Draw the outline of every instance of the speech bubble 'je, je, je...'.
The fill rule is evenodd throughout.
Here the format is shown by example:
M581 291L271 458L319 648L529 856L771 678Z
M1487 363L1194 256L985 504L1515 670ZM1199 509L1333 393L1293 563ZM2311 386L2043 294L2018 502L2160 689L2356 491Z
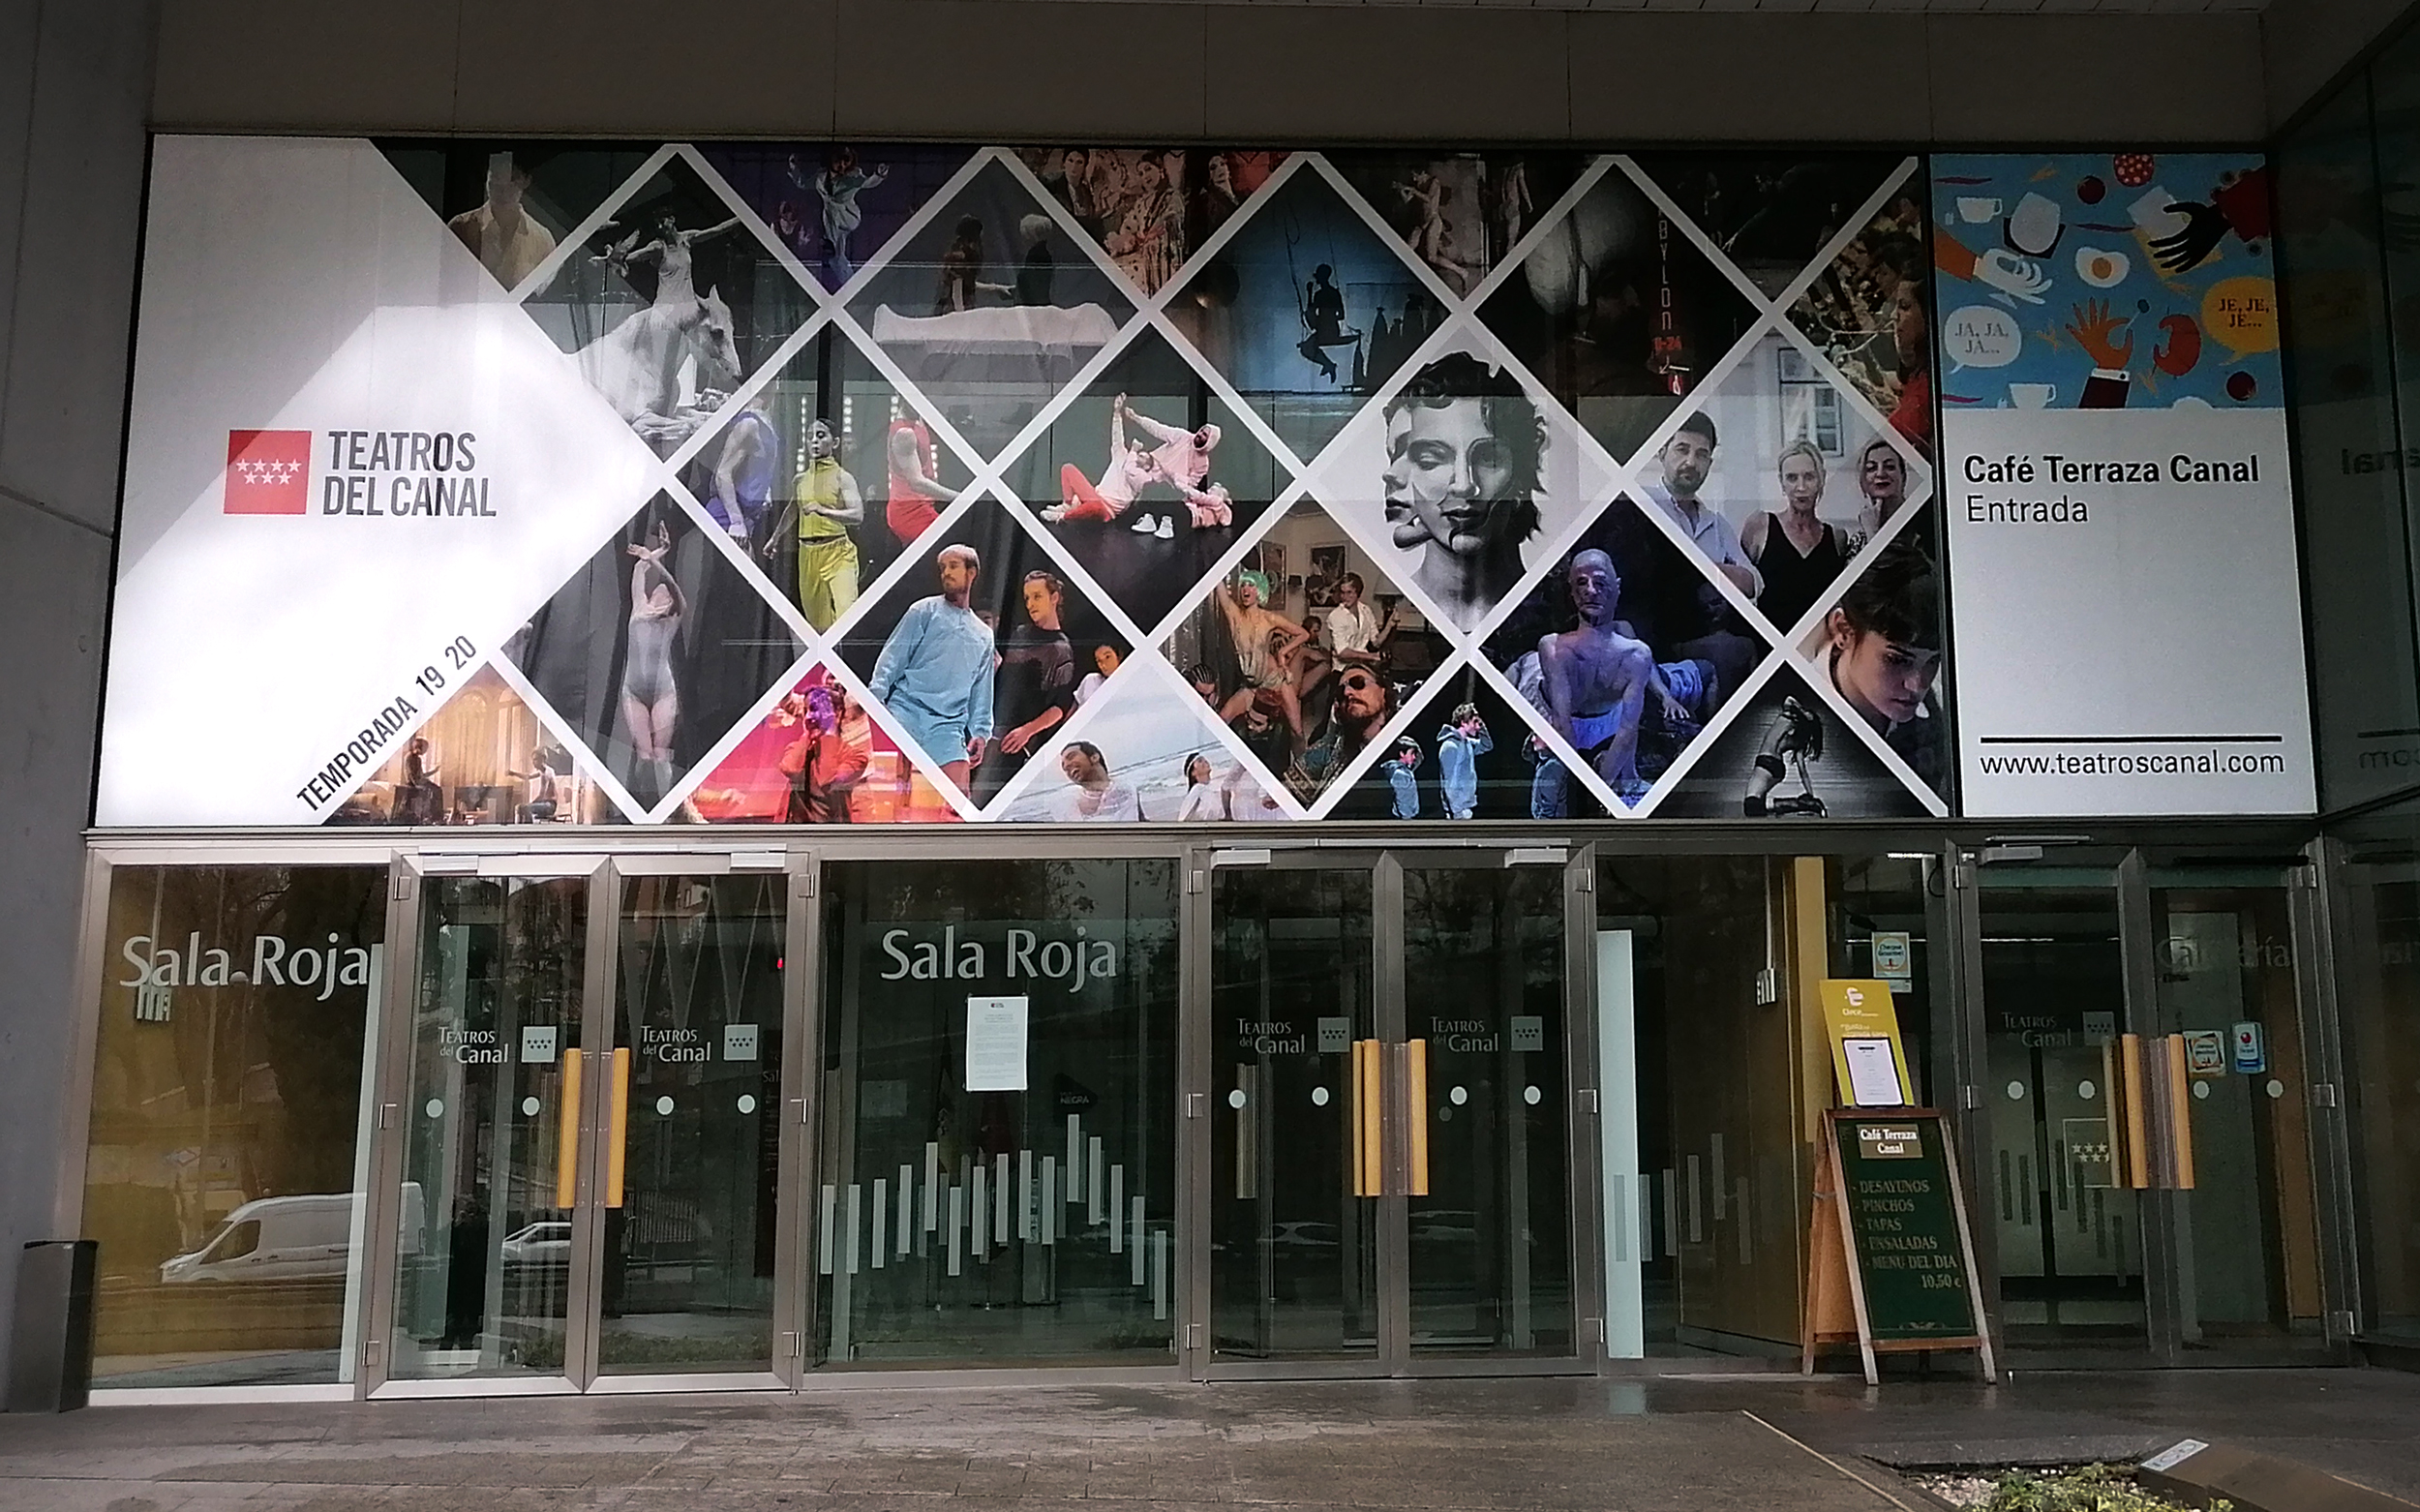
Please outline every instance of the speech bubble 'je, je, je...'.
M1948 317L1943 333L1944 350L1954 368L2001 368L2014 361L2023 349L2023 335L2012 315L1986 305L1976 304L1958 308Z
M2202 302L2201 322L2204 329L2239 358L2248 354L2274 350L2279 345L2275 285L2270 278L2244 275L2220 281L2208 289Z

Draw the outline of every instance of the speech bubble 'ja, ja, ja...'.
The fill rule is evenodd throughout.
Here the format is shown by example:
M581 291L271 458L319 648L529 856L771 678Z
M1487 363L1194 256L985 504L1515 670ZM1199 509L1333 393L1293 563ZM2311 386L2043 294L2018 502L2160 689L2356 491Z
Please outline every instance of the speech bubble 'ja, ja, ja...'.
M1958 308L1948 317L1943 333L1944 348L1953 367L1997 368L2012 363L2023 350L2023 335L2012 315L1986 305L1976 304Z

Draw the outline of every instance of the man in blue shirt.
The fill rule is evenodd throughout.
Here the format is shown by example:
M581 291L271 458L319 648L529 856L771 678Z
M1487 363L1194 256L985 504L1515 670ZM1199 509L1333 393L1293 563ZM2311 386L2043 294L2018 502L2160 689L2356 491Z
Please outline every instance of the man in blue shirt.
M868 685L871 694L901 723L909 737L963 793L968 792L971 768L982 764L993 720L993 637L968 604L981 563L973 548L955 543L939 552L937 562L941 593L911 604L883 647Z
M1465 702L1453 711L1452 722L1440 729L1437 738L1443 800L1449 819L1473 819L1478 792L1477 757L1492 750L1492 736L1475 704Z
M1416 741L1407 736L1399 740L1395 750L1387 765L1387 775L1393 794L1392 814L1399 819L1417 819L1420 815L1420 801L1417 782L1417 769L1424 756Z

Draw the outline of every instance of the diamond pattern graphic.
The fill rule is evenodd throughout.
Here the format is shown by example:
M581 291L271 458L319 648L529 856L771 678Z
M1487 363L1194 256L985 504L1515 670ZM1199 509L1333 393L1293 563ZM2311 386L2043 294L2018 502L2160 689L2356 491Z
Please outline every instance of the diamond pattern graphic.
M1614 458L1627 460L1758 318L1758 311L1737 285L1706 257L1679 224L1617 166L1603 174L1558 219L1479 309L1484 323Z
M783 247L828 289L837 293L966 164L974 149L941 144L839 143L816 146L794 144L706 144L699 149L704 160L739 194Z
M609 146L478 141L386 146L387 159L659 456L658 492L432 721L416 773L398 752L339 818L533 822L543 750L558 822L826 823L1449 817L1745 816L1760 783L1767 816L1943 813L1949 784L1931 499L1924 220L1911 159L1662 152L1633 160L1528 149L1283 151L800 143ZM978 560L963 612L942 590L953 545ZM1693 496L1674 445L1702 413ZM1259 640L1237 644L1247 575Z
M1638 498L1660 508L1709 562L1719 564L1772 630L1786 636L1830 594L1859 549L1879 531L1885 514L1928 496L1929 471L1902 436L1880 422L1860 396L1833 380L1827 364L1787 330L1770 326L1734 354L1638 469ZM1679 504L1693 493L1698 508L1690 512Z
M1389 575L1420 599L1423 612L1452 631L1474 631L1510 594L1518 581L1613 490L1614 471L1600 451L1481 329L1466 321L1439 335L1400 375L1393 390L1354 419L1312 467L1312 491Z
M1238 413L1156 328L1145 328L1053 415L1048 426L1003 469L1003 482L1035 512L1097 585L1147 634L1195 589L1281 495L1291 478Z
M1305 160L1253 208L1222 243L1206 253L1165 306L1166 318L1298 458L1309 459L1326 446L1369 397L1378 392L1446 318L1445 302L1407 257L1312 160Z
M708 514L733 537L771 594L792 605L814 631L826 632L972 482L972 469L843 328L829 324L815 328L751 388L736 399L689 454L681 477Z
M1858 211L1907 161L1897 154L1806 155L1679 152L1636 155L1634 162L1768 299L1778 299L1854 221Z
M1922 458L1932 450L1932 321L1929 235L1921 180L1910 159L1866 222L1791 304L1787 318Z
M324 821L330 825L450 826L520 824L604 824L624 822L605 788L495 668L484 665L452 692L432 715Z
M772 708L741 734L705 776L685 795L673 817L692 823L868 824L956 821L960 816L876 716L862 689L829 666L818 664L784 688Z
M1263 149L1136 148L1076 145L1018 148L1017 156L1082 230L1107 256L1134 289L1146 297L1157 294L1209 237L1282 166L1286 154Z
M1026 511L981 495L959 504L838 633L839 656L897 723L905 740L964 798L979 807L991 802L1074 709L1074 691L1104 647L1120 659L1131 653L1134 642L1036 533L1040 528ZM983 741L981 762L970 762L969 741ZM966 572L971 552L971 582L953 575Z
M669 491L646 504L506 642L502 655L558 714L592 760L640 804L651 810L798 658L804 647L737 559L727 536Z
M560 250L551 275L524 299L524 308L577 363L584 377L660 455L669 455L708 421L734 390L812 317L817 305L796 265L688 152L677 150L663 155L586 226L577 244Z
M995 157L985 157L946 196L935 197L895 241L888 259L856 284L849 314L908 382L919 388L980 456L991 459L1030 423L1054 395L1114 341L1135 308L1119 279L1017 172Z
M1325 509L1308 499L1295 501L1176 622L1162 650L1192 694L1266 775L1307 805L1343 775L1453 654L1449 642Z
M547 265L565 242L650 159L648 149L524 139L469 140L442 142L383 142L383 155L504 288L517 289Z
M1007 794L999 817L1011 821L1068 822L1282 822L1299 813L1217 722L1205 705L1157 657L1145 651L1105 680L1029 768L1020 786Z
M1428 267L1458 299L1469 299L1489 271L1505 258L1574 180L1582 159L1573 152L1508 149L1456 153L1369 149L1332 154L1329 160L1340 173L1387 223L1405 249Z

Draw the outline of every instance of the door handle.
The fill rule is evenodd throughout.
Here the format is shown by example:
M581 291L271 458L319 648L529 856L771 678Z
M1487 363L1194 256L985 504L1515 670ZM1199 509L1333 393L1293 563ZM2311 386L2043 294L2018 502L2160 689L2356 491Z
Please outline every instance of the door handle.
M1354 1041L1352 1056L1352 1131L1354 1195L1374 1198L1384 1194L1383 1127L1384 1081L1382 1042L1374 1039Z
M613 1050L613 1079L610 1091L610 1119L608 1134L605 1205L616 1209L623 1205L632 1051L626 1046Z
M566 1048L562 1053L562 1069L560 1095L558 1160L555 1207L569 1208L576 1203L583 1053L579 1048Z
M1429 1157L1428 1047L1424 1038L1406 1041L1404 1052L1406 1066L1408 1155L1408 1194L1416 1197L1430 1195Z

